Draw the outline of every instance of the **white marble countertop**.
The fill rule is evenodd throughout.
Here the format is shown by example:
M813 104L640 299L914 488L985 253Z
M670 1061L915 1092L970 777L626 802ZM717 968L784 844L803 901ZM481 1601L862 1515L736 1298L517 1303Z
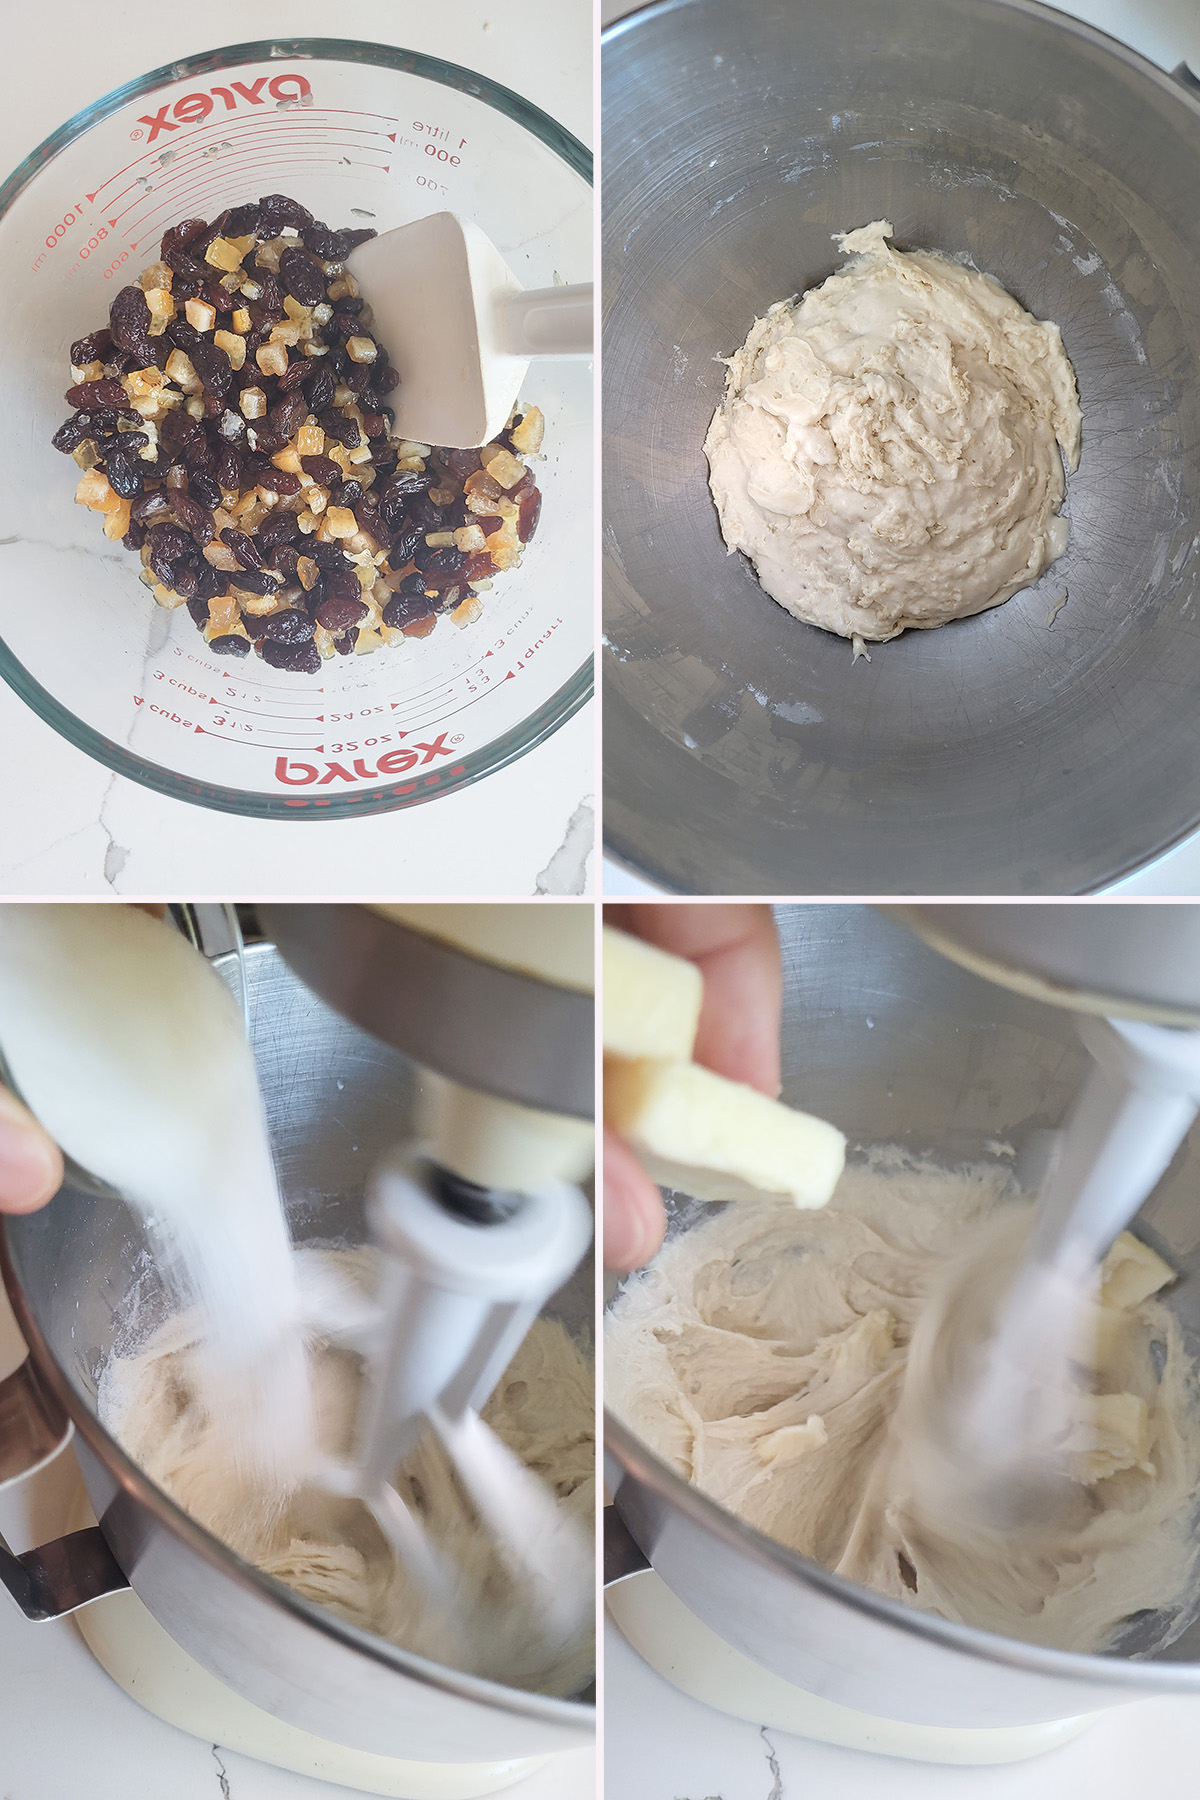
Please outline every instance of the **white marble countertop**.
M0 682L0 759L9 770L0 856L0 893L15 895L330 896L376 893L431 895L521 895L586 892L593 835L595 707L589 706L543 744L506 769L432 804L376 818L314 824L242 820L162 797L106 770L60 738ZM529 98L590 144L594 135L590 8L583 0L548 6L541 0L444 0L436 6L397 5L396 0L360 0L340 12L317 0L210 0L201 8L176 7L145 0L111 0L101 15L83 0L55 0L52 24L38 7L11 5L4 8L5 103L0 112L0 165L6 173L64 119L122 82L179 56L274 33L384 41L486 68L492 78Z
M605 1633L605 1788L610 1800L916 1800L1123 1800L1130 1794L1159 1796L1191 1794L1200 1757L1200 1703L1182 1698L1154 1699L1111 1710L1076 1739L1030 1762L979 1769L909 1762L812 1742L727 1717L677 1692L636 1655L610 1621Z
M1172 69L1185 60L1194 72L1200 73L1200 7L1195 0L1059 0L1058 10L1069 13L1127 43L1163 68ZM1200 831L1179 846L1107 891L1120 896L1193 896L1200 893ZM603 859L602 892L610 898L656 897L666 891L611 858ZM631 10L625 0L602 0L603 22L610 23Z

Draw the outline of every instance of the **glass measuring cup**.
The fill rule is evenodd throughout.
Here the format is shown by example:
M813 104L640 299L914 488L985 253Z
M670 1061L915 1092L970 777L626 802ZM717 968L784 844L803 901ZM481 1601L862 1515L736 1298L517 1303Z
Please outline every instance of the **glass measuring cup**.
M588 364L549 361L531 368L522 397L545 413L544 459L533 466L545 499L540 527L520 563L485 592L482 617L461 630L444 618L428 638L364 656L335 657L309 677L213 655L185 610L163 611L140 582L138 557L103 538L99 516L73 504L79 470L49 443L67 408L70 342L106 321L113 296L157 258L160 234L175 223L282 190L335 227L371 224L381 232L437 210L455 210L478 222L528 288L591 279L591 156L566 130L514 93L454 64L391 47L321 39L279 40L227 47L157 70L104 97L56 131L0 186L0 251L13 279L0 328L0 373L9 425L0 448L0 675L57 732L111 769L178 799L251 817L321 818L387 811L434 799L509 763L553 732L584 703L592 687L592 380Z

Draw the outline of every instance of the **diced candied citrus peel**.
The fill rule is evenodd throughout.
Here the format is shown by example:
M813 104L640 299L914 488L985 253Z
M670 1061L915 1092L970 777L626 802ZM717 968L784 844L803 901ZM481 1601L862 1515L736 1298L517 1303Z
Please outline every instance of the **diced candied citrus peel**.
M76 488L75 502L96 511L109 512L119 503L119 498L111 487L104 472L94 467L83 475Z
M182 350L176 349L171 352L166 364L166 375L173 381L188 395L198 394L202 388L202 384L188 356Z
M501 445L491 444L480 449L480 457L488 475L501 489L508 490L516 486L527 474L526 465Z
M319 567L310 557L300 556L297 563L297 575L305 591L310 591L316 584L320 575Z
M121 540L130 528L131 501L118 498L117 506L108 511L104 524L105 537L115 542Z
M240 268L246 249L240 249L235 241L218 237L205 249L205 261L211 266L229 272Z
M325 431L318 425L307 423L299 428L296 439L296 448L299 455L318 455L324 453Z
M282 471L299 475L303 473L302 472L297 449L290 444L271 456L270 460L274 466Z
M457 549L463 552L479 551L485 549L485 538L482 529L476 524L469 524L455 530L453 534L453 541Z
M145 296L150 310L149 336L154 337L161 336L172 319L176 316L177 308L173 295L166 287L148 289Z
M276 341L260 346L256 351L255 359L260 371L265 375L282 375L288 367L287 349L284 344Z
M481 616L483 609L482 603L475 595L471 595L463 601L449 614L454 624L461 628L473 622Z
M371 338L363 335L353 335L346 341L346 351L351 360L360 364L365 364L375 361L377 354L377 346Z
M244 366L246 355L246 347L245 338L239 334L221 329L214 332L214 344L226 353L234 372L238 371Z
M213 328L216 318L216 308L208 302L195 298L190 298L185 303L185 314L188 323L197 331L206 332Z
M340 539L349 538L357 533L358 527L354 512L348 508L329 506L321 523L321 535L323 539Z
M231 319L231 327L233 332L243 336L250 331L252 324L251 314L247 308L242 307L234 309Z
M155 289L171 291L173 283L173 272L169 266L161 261L147 266L138 277L138 285L149 295L150 290Z
M239 398L239 408L244 417L249 420L255 420L264 416L267 409L266 395L263 389L256 387L242 388Z
M155 583L151 589L157 604L165 609L175 609L186 604L186 597L160 583Z
M533 406L526 410L519 423L509 429L509 436L514 450L523 454L535 454L540 450L544 435L544 417L539 407Z

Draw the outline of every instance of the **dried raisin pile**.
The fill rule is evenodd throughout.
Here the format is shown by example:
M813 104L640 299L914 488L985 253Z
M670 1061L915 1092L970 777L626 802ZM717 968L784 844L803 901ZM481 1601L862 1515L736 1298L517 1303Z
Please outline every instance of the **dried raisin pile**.
M104 534L140 554L143 580L164 608L186 607L213 652L239 656L254 650L274 667L312 674L326 657L366 652L431 633L443 613L461 627L479 616L493 574L515 566L538 525L542 497L524 457L540 450L544 423L537 407L518 408L497 440L477 451L434 447L396 438L386 397L399 383L345 258L375 231L331 229L285 195L273 194L206 220L189 219L164 233L159 259L114 297L108 324L71 345L70 417L52 440L83 469L75 500L105 515Z

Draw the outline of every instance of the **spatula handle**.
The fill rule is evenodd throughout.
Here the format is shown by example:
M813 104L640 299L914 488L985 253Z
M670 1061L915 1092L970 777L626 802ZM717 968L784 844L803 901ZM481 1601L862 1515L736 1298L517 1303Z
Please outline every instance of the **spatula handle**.
M530 290L507 296L498 303L501 316L501 336L508 351L514 355L529 357L591 356L594 343L593 287L591 283Z

